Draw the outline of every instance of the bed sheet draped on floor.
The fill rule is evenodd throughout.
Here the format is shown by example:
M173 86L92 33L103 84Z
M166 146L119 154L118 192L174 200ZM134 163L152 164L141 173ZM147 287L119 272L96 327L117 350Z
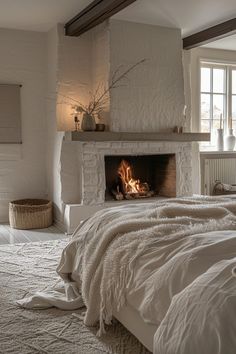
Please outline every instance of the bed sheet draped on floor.
M154 341L154 353L177 354L231 354L235 353L236 343L235 335L236 331L235 317L236 301L236 231L236 201L228 199L204 198L189 198L185 199L173 199L153 204L128 205L98 212L78 229L72 240L64 250L57 270L65 284L63 291L54 289L49 293L38 293L31 297L17 302L27 308L37 308L55 306L65 309L79 308L84 303L87 308L84 321L86 325L92 326L100 321L100 333L104 333L104 323L110 324L114 310L118 311L127 301L139 311L144 321L158 326Z

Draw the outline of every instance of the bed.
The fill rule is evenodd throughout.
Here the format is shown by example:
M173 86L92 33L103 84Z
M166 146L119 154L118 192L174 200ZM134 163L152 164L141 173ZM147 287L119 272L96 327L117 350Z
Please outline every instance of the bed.
M84 321L88 327L99 323L98 335L103 335L114 316L152 352L167 354L234 354L236 346L236 325L234 320L236 308L236 200L229 198L219 198L199 197L197 198L178 198L156 203L130 205L103 210L97 213L77 229L72 240L64 249L57 271L64 281L64 289L58 292L55 288L46 293L38 293L31 297L17 301L20 305L29 308L43 308L53 306L70 310L86 305L86 311Z

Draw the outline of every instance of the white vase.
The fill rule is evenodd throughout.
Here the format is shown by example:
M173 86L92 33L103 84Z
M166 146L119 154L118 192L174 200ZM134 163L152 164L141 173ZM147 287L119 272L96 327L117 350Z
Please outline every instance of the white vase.
M228 151L233 151L235 146L236 139L234 135L233 134L233 129L229 129L228 135L225 138L225 149Z
M224 130L222 129L217 129L216 143L216 147L218 151L223 151L224 149Z

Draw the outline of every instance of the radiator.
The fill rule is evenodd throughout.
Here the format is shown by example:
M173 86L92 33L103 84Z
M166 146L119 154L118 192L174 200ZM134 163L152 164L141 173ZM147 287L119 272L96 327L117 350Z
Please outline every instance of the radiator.
M220 180L222 183L229 184L236 184L236 158L224 158L220 159L205 159L205 163L204 184L204 194L208 195L212 195L213 188L216 180Z

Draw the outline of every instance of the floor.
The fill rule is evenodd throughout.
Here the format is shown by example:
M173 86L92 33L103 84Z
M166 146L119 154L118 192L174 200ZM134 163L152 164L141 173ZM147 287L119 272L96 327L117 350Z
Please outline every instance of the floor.
M23 243L34 242L61 239L66 237L65 234L54 226L45 229L23 230L19 230L11 228L9 225L5 224L0 224L0 245L5 244Z

